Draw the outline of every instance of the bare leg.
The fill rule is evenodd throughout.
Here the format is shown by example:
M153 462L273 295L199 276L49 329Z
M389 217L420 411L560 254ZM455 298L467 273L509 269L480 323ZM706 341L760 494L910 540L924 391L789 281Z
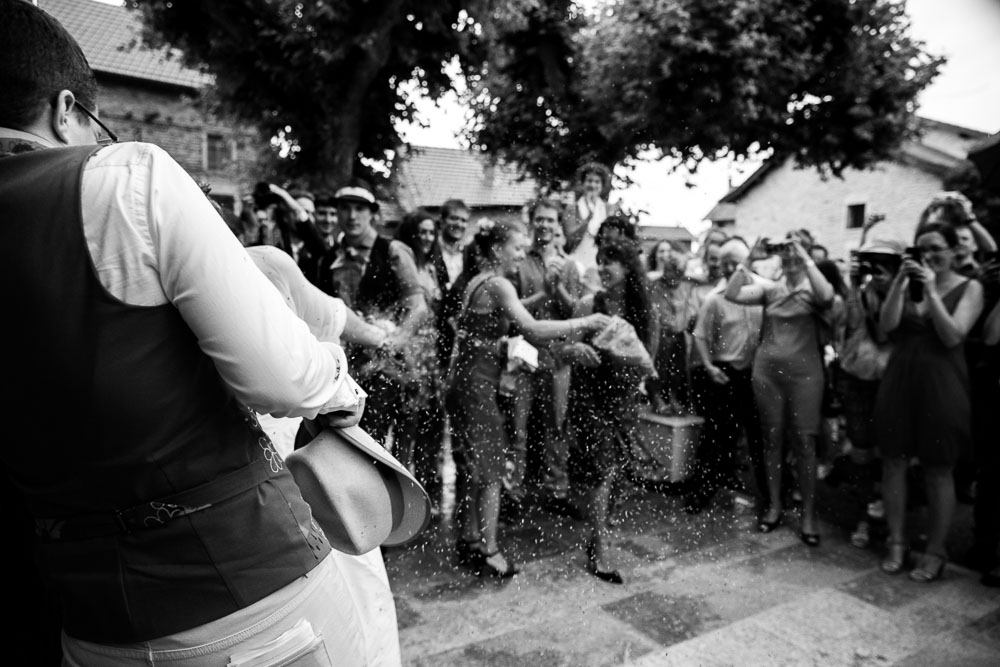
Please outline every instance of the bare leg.
M907 495L906 480L908 461L904 458L884 458L883 463L883 481L882 492L886 518L889 531L889 542L896 544L905 544L906 493Z
M498 530L501 486L500 481L488 483L481 488L478 501L479 527L485 553L492 554L499 551L498 536Z
M924 466L924 475L928 499L928 540L925 552L942 556L946 554L945 542L949 531L956 502L954 483L953 470L951 466Z
M605 544L609 531L607 525L610 503L610 498L615 475L612 473L605 476L599 485L590 492L588 500L588 514L591 532L591 540L594 562L598 570L605 571L604 562Z

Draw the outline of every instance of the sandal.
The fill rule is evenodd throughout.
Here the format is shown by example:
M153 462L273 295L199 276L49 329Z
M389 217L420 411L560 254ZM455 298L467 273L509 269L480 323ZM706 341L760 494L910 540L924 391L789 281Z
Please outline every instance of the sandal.
M858 524L854 531L850 536L850 541L851 545L857 548L867 548L870 542L870 538L869 525L867 521L862 520Z
M880 568L883 573L891 575L899 574L904 569L907 553L907 547L905 543L901 542L893 542L891 541L887 543L888 551L887 555L881 563Z
M503 579L511 577L517 574L520 570L500 551L498 550L492 553L484 553L484 558L482 562L482 573L487 574Z
M947 563L947 557L943 555L929 552L925 552L921 558L919 564L910 572L908 576L911 581L918 583L928 583L940 579L943 575L944 570Z

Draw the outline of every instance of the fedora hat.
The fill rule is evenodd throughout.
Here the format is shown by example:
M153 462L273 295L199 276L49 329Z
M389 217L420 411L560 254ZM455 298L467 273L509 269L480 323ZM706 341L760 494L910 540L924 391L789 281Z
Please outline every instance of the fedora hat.
M357 425L341 428L323 427L307 445L288 454L286 463L314 517L333 547L342 552L354 555L363 554L379 546L399 546L415 538L426 526L430 518L430 501L424 489L408 470L373 438Z
M355 178L350 180L348 184L338 189L334 195L334 202L352 202L361 203L367 205L372 212L378 212L379 206L371 187L365 180L359 178Z

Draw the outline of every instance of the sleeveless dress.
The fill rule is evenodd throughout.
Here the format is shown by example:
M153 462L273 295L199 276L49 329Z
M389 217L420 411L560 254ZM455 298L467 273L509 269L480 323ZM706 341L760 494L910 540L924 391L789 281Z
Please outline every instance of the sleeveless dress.
M894 339L894 346L877 394L875 414L875 435L883 457L895 458L916 456L924 465L953 465L961 453L967 453L971 447L971 414L969 380L963 345L945 347L935 332L929 315L918 315L907 302ZM955 287L941 298L948 313L953 313L968 287L968 280Z
M470 480L481 485L500 481L505 474L507 442L504 419L498 401L501 371L506 363L502 340L510 329L510 320L499 309L479 314L466 305L458 321L458 329L446 403L452 426L452 448L456 466L462 468ZM465 304L471 303L477 291L489 281L491 276L469 283Z
M568 411L568 429L572 436L569 463L569 471L572 481L586 487L597 486L610 470L617 469L621 474L627 471L635 453L644 450L639 444L638 419L640 396L639 386L643 371L613 363L603 351L598 350L602 360L598 367L573 366ZM594 296L594 312L608 314L603 291Z

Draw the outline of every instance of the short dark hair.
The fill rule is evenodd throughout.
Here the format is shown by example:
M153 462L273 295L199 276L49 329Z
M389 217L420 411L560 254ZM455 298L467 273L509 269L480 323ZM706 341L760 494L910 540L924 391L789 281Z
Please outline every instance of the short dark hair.
M540 208L549 208L555 210L557 213L557 219L562 222L563 212L563 205L557 200L549 198L539 198L531 201L529 206L528 215L529 224L534 218L535 212Z
M932 233L939 233L951 249L959 246L959 240L954 226L945 223L937 222L933 223L927 223L919 227L916 232L914 238L914 244L918 241L921 236Z
M637 225L629 218L622 214L618 213L610 216L603 221L598 229L597 238L597 243L599 247L602 242L602 238L606 230L612 229L620 232L624 238L633 241L637 240Z
M81 48L73 38L55 18L25 0L0 0L0 63L0 126L19 129L29 126L38 119L46 104L51 104L61 90L70 90L79 102L92 110L96 108L98 88L95 77Z
M459 199L450 199L441 204L441 220L446 219L450 213L459 210L470 211L469 207L465 203L465 202Z

